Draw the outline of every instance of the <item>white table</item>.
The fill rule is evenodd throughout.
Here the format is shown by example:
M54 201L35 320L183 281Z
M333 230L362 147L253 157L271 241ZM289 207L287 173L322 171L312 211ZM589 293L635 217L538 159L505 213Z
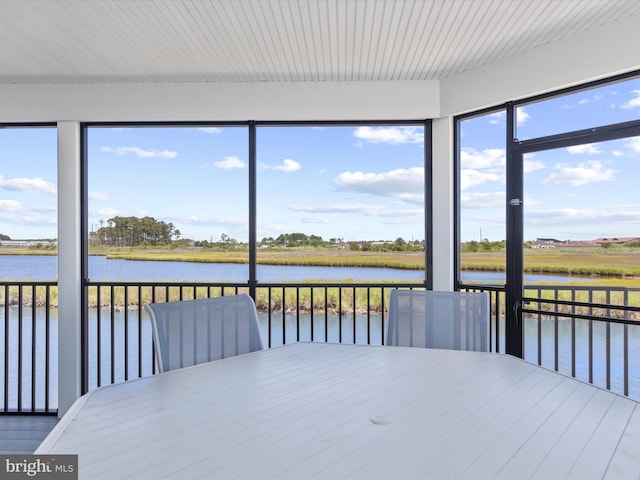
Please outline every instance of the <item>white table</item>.
M637 402L508 356L496 354L411 348L300 343L244 355L97 389L78 400L36 453L78 454L80 478L124 479L305 478L531 478L637 478L640 474L640 408Z

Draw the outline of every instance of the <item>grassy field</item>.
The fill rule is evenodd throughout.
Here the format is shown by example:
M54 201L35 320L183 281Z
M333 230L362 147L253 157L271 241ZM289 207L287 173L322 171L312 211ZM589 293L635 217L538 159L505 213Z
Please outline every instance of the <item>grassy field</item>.
M616 248L571 248L567 249L525 249L525 273L558 274L599 278L603 284L614 285L640 286L640 249ZM275 265L343 267L374 267L419 270L424 268L424 252L366 252L319 248L294 248L272 249L258 249L257 256L257 263ZM248 263L248 254L246 250L219 251L192 249L111 249L99 251L93 250L92 254L104 255L113 259L148 261L180 261L210 263ZM462 253L461 260L462 269L468 271L492 271L499 272L505 270L505 252L500 252ZM56 254L50 251L45 252L36 250L12 250L0 250L0 254Z
M594 278L598 278L600 284L614 286L640 286L640 249L608 249L572 248L570 249L551 249L547 250L537 249L525 249L524 254L525 272L535 274L556 274ZM505 252L483 252L481 253L468 253L461 256L461 265L463 270L489 271L505 271Z
M531 273L564 274L583 277L590 280L597 279L596 285L614 287L640 287L640 250L614 249L559 249L555 250L525 250L526 271ZM258 251L257 262L263 264L304 266L381 267L404 269L423 269L423 252L356 252L347 250L287 248L282 250L266 249ZM352 311L353 305L366 305L366 289L339 292L337 288L328 287L326 301L323 290L300 289L300 297L294 299L295 291L273 291L271 301L274 307L300 304L301 310L325 308L332 312L340 307L346 311ZM190 249L186 250L138 250L99 252L111 258L154 261L189 261L193 262L246 263L248 259L247 251L207 251ZM106 304L111 303L124 307L125 297L130 305L151 301L152 289L142 290L140 300L135 289L126 292L119 286L112 291L104 286L98 302L97 289L89 289L89 305L94 309L98 303ZM464 253L461 260L464 270L493 271L504 271L505 252ZM586 302L607 303L604 292L596 293L597 298L587 298L588 292L579 292L573 300ZM256 303L259 309L265 309L268 303L267 291L258 289ZM12 303L18 292L10 290L6 299L0 290L0 304ZM37 290L35 304L45 304L44 290ZM57 306L57 290L54 286L50 292L50 303ZM34 254L30 251L4 250L0 254ZM372 311L381 305L381 298L371 298ZM23 301L28 304L33 301L30 291L25 291ZM629 303L635 305L640 304L640 294L634 294ZM561 300L570 300L571 292L560 292ZM178 300L179 290L170 294L168 300ZM623 302L623 298L610 298L611 303ZM197 296L208 296L207 290L203 290ZM381 296L382 291L375 289L374 296ZM318 278L317 283L333 283ZM162 297L164 289L159 289L156 294ZM577 280L572 285L579 285L585 283ZM545 298L552 292L546 292L541 295Z
M259 250L257 254L257 263L273 265L345 267L373 267L417 270L424 269L424 254L420 252L362 252L345 250L302 248L285 248L280 250L270 249ZM107 253L107 258L132 260L179 261L221 263L248 263L248 251L196 251L192 250L182 251L168 251L135 251Z
M525 271L529 273L547 273L577 275L622 276L640 276L640 250L632 249L570 248L566 249L525 249L524 253L525 265ZM505 252L483 252L481 253L467 253L462 255L462 265L464 269L473 270L496 271L505 271Z

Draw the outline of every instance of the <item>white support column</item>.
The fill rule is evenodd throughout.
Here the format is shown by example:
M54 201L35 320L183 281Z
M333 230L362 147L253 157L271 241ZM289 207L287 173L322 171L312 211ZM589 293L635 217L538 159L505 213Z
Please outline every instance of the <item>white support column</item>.
M58 305L58 416L62 417L69 408L81 394L81 320L82 306L81 302L82 280L81 217L82 213L81 202L81 160L80 123L71 121L57 123L58 133Z
M433 216L432 220L433 236L433 290L452 291L454 287L454 188L453 122L451 117L433 119L432 127L433 131L433 166L432 171L433 181L432 185L433 191Z

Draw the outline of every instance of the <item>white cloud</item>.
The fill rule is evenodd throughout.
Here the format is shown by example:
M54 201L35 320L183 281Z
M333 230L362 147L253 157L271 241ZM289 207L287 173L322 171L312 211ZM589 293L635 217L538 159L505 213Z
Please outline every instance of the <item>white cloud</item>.
M224 159L225 160L213 162L213 165L218 168L225 169L230 169L245 168L245 163L236 157L232 156L225 156Z
M577 98L576 96L569 96L567 99L571 102L561 105L561 108L566 109L573 109L585 105L592 103L596 103L600 102L604 105L607 100L605 94L601 93L596 93L589 95L583 93L581 98ZM616 91L611 91L606 94L612 97L616 95Z
M208 134L218 134L222 133L222 129L217 127L201 127L197 130Z
M424 198L424 170L421 166L407 169L398 169L383 173L345 172L341 173L334 181L335 186L340 190L364 193L380 196L398 198L411 203L422 203Z
M460 155L461 165L462 168L477 169L493 168L504 167L505 163L505 149L487 149L479 151L472 148L463 148Z
M523 161L523 169L524 173L529 173L546 168L545 164L536 160L532 160L534 154L525 154Z
M332 204L330 205L290 205L288 208L294 211L311 213L315 214L355 214L378 217L406 217L423 215L424 209L391 209L380 205L362 204ZM314 218L321 219L325 217L319 215ZM313 218L315 217L305 217L308 218Z
M629 138L626 142L626 146L634 153L640 153L640 137L632 137L634 138Z
M567 151L572 154L596 154L601 153L597 143L590 143L588 144L584 144L567 147Z
M506 117L506 110L501 111L489 114L490 119L489 122L491 124L504 124ZM516 119L517 125L521 125L525 123L531 117L524 109L524 107L518 107L516 110Z
M104 209L100 209L92 210L90 213L92 217L99 217L103 219L108 219L121 214L121 211L111 208L102 208Z
M620 223L625 224L633 223L635 224L640 223L640 205L629 205L627 206L611 206L601 209L579 209L571 208L552 210L547 210L539 212L534 211L527 213L527 221L532 224L541 225L582 225L589 224L593 225L614 224Z
M276 170L285 172L289 173L301 169L301 164L291 159L285 159L280 165L276 165L263 164L259 167L265 170Z
M55 195L56 193L56 188L54 184L50 182L48 182L41 178L15 178L6 180L0 175L0 187L8 190L26 192L40 192Z
M45 214L53 213L57 212L57 207L55 206L37 206L33 208L33 211Z
M89 192L87 197L91 200L100 201L104 201L109 199L109 196L105 194L98 192Z
M113 153L119 156L122 156L131 153L140 158L175 158L178 154L176 151L151 149L146 150L138 147L116 147L102 146L101 151L108 153Z
M579 100L578 100L577 104L579 105L583 105L591 103L598 102L604 98L604 94L598 93L588 97L583 98Z
M201 217L194 215L173 216L169 215L162 218L175 224L184 224L202 226L231 227L242 226L246 225L246 220L230 217Z
M418 209L406 209L392 210L384 211L380 212L379 216L402 217L409 217L420 216L424 215L424 209L420 208Z
M601 162L597 161L590 161L572 166L562 163L555 165L555 172L551 174L542 182L543 184L562 185L579 186L587 184L613 180L615 171L611 169L605 169Z
M14 213L21 212L25 210L21 203L17 201L11 200L0 200L0 212L5 213Z
M334 204L330 205L290 205L288 208L294 211L297 211L313 213L330 213L334 214L339 213L365 213L370 212L373 210L378 210L383 207L380 207L364 204Z
M460 186L461 190L465 190L475 185L479 185L484 184L490 182L495 182L499 181L504 177L501 175L496 173L486 172L482 172L477 170L469 169L463 169L460 174Z
M465 193L461 195L461 208L486 208L504 206L506 196L505 192L491 192L489 193Z
M622 110L623 109L630 109L640 107L640 89L638 90L634 90L630 92L633 98L632 98L627 102L621 105Z
M413 126L407 127L375 127L363 126L357 128L353 133L356 138L367 141L374 144L381 143L399 144L410 143L424 143L424 132L422 127L417 127Z
M518 107L516 111L516 119L517 125L521 125L523 124L530 119L530 115L524 110L524 107Z
M506 116L506 111L502 110L500 111L489 114L490 120L489 118L489 123L492 124L503 124Z
M282 163L281 165L278 165L271 167L272 169L287 172L292 172L300 169L301 167L300 163L290 159L285 159Z
M329 219L327 217L321 216L305 216L307 217L302 217L298 219L299 221L303 223L314 224L326 224L331 223Z

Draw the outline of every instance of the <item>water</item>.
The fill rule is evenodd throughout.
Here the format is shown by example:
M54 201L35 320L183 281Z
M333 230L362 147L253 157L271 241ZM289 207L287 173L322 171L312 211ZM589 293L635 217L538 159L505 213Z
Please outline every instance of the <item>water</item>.
M97 281L221 281L236 283L243 283L248 281L248 266L243 264L223 264L184 262L109 260L103 256L90 256L89 261L90 280ZM257 277L259 282L298 282L307 280L341 280L350 279L358 281L389 280L420 281L424 279L424 272L419 270L407 270L384 268L340 267L292 266L257 265ZM25 280L55 280L57 276L57 256L1 255L0 260L0 279ZM505 274L501 272L462 272L462 280L494 284L505 284ZM573 281L597 281L597 279L554 275L528 275L524 276L526 283L546 282L551 283L565 283Z
M146 376L152 373L152 341L150 321L144 310L140 319L138 310L120 310L116 312L89 310L89 368L88 372L90 389L113 382L121 382L139 375ZM303 342L312 340L321 341L380 345L383 335L381 315L356 315L355 335L352 315L343 316L342 321L335 315L329 315L325 321L324 315L317 315L303 314L298 317L293 313L273 312L270 321L267 313L259 314L259 325L265 346L271 330L271 346L294 342L299 338ZM609 334L611 359L610 364L611 391L624 393L624 334L620 325L612 325L608 335L602 322L594 322L593 327L593 369L594 385L606 387L606 341ZM31 320L24 321L22 327L23 343L22 359L23 410L29 410L31 387L35 385L37 409L44 409L44 393L45 371L43 357L45 349L44 309L37 308L35 346L37 354L35 383L31 381L31 351L32 325ZM640 400L640 326L628 326L629 396ZM588 321L576 319L576 378L589 381L589 364ZM15 409L17 405L18 331L12 326L9 330L9 365L8 392L9 408ZM57 309L52 309L50 320L50 386L49 403L54 409L57 404ZM571 375L571 321L561 320L558 327L559 371ZM553 320L541 320L541 363L545 368L554 369L555 328ZM538 344L538 323L536 317L525 318L525 360L537 364ZM11 325L15 325L17 307L9 307ZM129 347L127 357L124 350L125 327L128 333ZM500 344L504 345L504 319L501 319L500 331L501 335ZM25 306L23 313L24 318L31 319L31 310ZM0 344L4 344L4 330L0 328ZM111 331L114 337L113 359L111 353ZM4 354L0 359L0 372L4 367ZM4 397L3 385L0 383L0 398ZM0 307L0 318L5 316L4 308Z
M139 320L137 311L103 311L92 309L89 313L89 382L91 388L110 383L151 374L151 337L149 320L144 310ZM89 257L91 280L98 281L214 281L247 282L248 265L174 262L108 260L104 257ZM396 280L421 281L425 272L379 268L271 266L259 265L257 269L259 281L266 282L317 280ZM32 315L29 307L24 307L22 313L22 359L23 409L30 409L30 389L35 385L36 409L43 409L45 372L43 357L45 349L44 328L45 309L36 309L36 350L35 381L31 382L31 341ZM326 328L329 336L325 339L325 316L313 320L313 339L317 341L360 343L380 344L382 339L382 317L372 314L368 325L366 315L356 315L356 337L353 339L353 317L344 316L340 325L337 315L328 315ZM0 256L0 279L55 280L57 276L57 258L52 256ZM267 314L260 314L260 323L263 339L267 339L271 331L272 345L294 342L299 337L302 341L311 340L311 315L303 314L298 319L295 315L281 313L272 315L270 330ZM8 339L8 390L9 408L14 409L17 404L18 340L17 307L9 307L10 329L0 329L0 346ZM630 396L640 399L640 327L630 326L629 330ZM611 366L612 390L622 393L623 350L620 345L623 334L618 325L611 325ZM594 384L605 386L606 333L603 326L594 326L593 356L594 360ZM52 309L51 314L50 337L50 387L49 402L53 409L57 404L57 309ZM576 327L576 342L577 348L576 377L588 381L588 352L586 323L578 321ZM552 321L542 321L542 365L553 369L554 355L554 334ZM560 321L559 367L562 372L571 373L569 321ZM527 318L525 322L525 359L537 363L537 322ZM504 283L504 273L465 272L462 278L497 284ZM539 281L564 283L578 278L544 275L527 275L527 282ZM124 335L126 327L129 340L129 353L125 362ZM142 362L138 364L138 328L139 324ZM111 330L114 335L113 360L111 356ZM0 358L0 371L4 370L4 354ZM5 318L5 309L0 307L0 318ZM0 384L0 398L4 397L4 386ZM100 332L100 349L98 349L98 324ZM505 332L503 323L499 331Z

